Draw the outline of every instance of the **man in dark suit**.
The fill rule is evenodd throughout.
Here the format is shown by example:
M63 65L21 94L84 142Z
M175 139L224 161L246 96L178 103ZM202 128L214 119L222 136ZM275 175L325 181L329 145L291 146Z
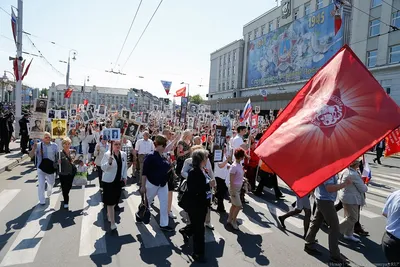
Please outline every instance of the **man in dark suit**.
M28 127L29 121L29 114L27 113L25 113L23 117L19 120L20 132L21 139L20 144L21 151L23 154L27 154L28 153L27 151L29 139Z
M373 160L375 164L376 160L378 163L379 164L381 164L381 160L380 159L383 155L383 153L385 149L385 141L384 139L380 141L376 146L376 158Z

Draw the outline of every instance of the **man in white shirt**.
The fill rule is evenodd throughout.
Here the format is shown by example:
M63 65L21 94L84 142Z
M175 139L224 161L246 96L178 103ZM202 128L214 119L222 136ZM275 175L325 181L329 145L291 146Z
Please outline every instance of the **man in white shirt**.
M231 146L232 150L232 159L233 163L235 161L234 152L235 150L239 148L243 148L246 151L248 149L248 145L244 143L243 138L243 137L247 132L247 128L244 126L241 126L237 127L237 135L233 138Z
M149 132L145 131L143 134L143 139L138 140L135 145L135 149L137 156L138 154L139 168L139 177L138 184L140 184L142 178L143 164L145 157L150 154L153 154L154 150L154 143L149 138Z

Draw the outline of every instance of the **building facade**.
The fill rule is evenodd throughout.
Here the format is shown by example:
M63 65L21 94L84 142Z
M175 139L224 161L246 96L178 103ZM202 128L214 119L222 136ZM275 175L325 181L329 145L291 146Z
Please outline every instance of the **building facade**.
M349 45L395 101L400 105L400 37L400 4L400 0L348 0L352 4L343 8L341 29L335 34L334 29L333 5L331 0L282 0L280 5L270 10L243 26L243 39L238 49L244 49L238 53L243 55L243 60L237 63L243 65L236 68L242 70L235 79L242 82L234 88L223 86L224 76L220 79L220 72L224 73L227 68L219 63L238 41L232 43L211 54L210 83L208 98L213 110L241 109L249 97L263 110L279 109L285 107L292 98L313 75L322 66L345 44ZM268 94L268 101L263 101L260 91L265 89Z
M74 90L71 96L68 100L64 98L64 94L66 86L62 84L56 85L53 83L50 87L48 93L49 103L51 107L59 106L61 107L65 106L67 100L69 104L82 104L86 98L90 104L105 105L109 108L113 107L119 110L122 109L129 109L136 112L147 111L151 111L159 108L163 109L166 104L164 100L155 96L148 92L141 89L137 89L133 88L129 89L121 88L115 88L91 86L69 86Z

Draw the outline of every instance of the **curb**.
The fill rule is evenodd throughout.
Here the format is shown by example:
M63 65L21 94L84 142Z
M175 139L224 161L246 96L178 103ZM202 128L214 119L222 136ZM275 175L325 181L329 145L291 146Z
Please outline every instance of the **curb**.
M11 162L6 166L0 169L0 174L6 171L10 171L17 166L22 162L29 158L29 155L25 154L22 157L18 158Z

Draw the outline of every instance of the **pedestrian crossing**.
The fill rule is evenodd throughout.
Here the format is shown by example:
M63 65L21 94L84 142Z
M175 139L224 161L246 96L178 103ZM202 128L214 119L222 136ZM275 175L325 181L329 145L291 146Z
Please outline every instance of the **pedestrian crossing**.
M62 198L60 188L55 187L50 198L44 206L39 205L35 206L22 228L14 233L14 239L8 244L0 249L0 267L22 264L28 264L34 262L42 243L46 238L50 238L52 229L48 229L48 224L52 220L52 216L59 208ZM72 189L75 198L79 194L78 207L70 206L71 210L83 209L77 221L79 232L79 240L72 240L79 248L76 257L84 257L96 255L107 254L109 226L103 207L101 192L97 186L88 186L81 189ZM142 248L147 249L169 246L183 245L183 241L177 232L180 244L172 240L168 233L164 233L160 228L156 210L159 205L157 197L153 205L157 208L152 212L150 223L147 225L136 223L135 214L140 203L141 198L136 185L125 186L123 203L125 216L123 220L130 220L128 232L138 239ZM247 212L246 208L240 212L238 218L240 230L255 235L268 235L278 231L279 225L276 218L286 213L288 209L283 209L280 205L268 201L263 198L249 194L246 198L249 202L248 206L255 212ZM18 196L23 195L25 189L5 189L0 192L0 219L7 206L18 200ZM385 199L381 197L381 202L375 199L366 202L374 209L364 208L361 212L361 216L372 220L383 216L376 209L382 210ZM230 233L223 227L217 227L213 232L207 228L205 238L207 243L217 242L229 239ZM297 229L296 231L302 232L303 222L300 217L290 217L285 220L288 228ZM178 216L182 211L177 202L176 195L173 196L172 211ZM211 214L213 225L220 224L222 220L216 212ZM290 203L296 200L295 195L285 194ZM279 185L288 188L280 180ZM226 209L230 207L229 203L225 202ZM394 180L397 176L391 176ZM180 221L179 217L174 221Z

